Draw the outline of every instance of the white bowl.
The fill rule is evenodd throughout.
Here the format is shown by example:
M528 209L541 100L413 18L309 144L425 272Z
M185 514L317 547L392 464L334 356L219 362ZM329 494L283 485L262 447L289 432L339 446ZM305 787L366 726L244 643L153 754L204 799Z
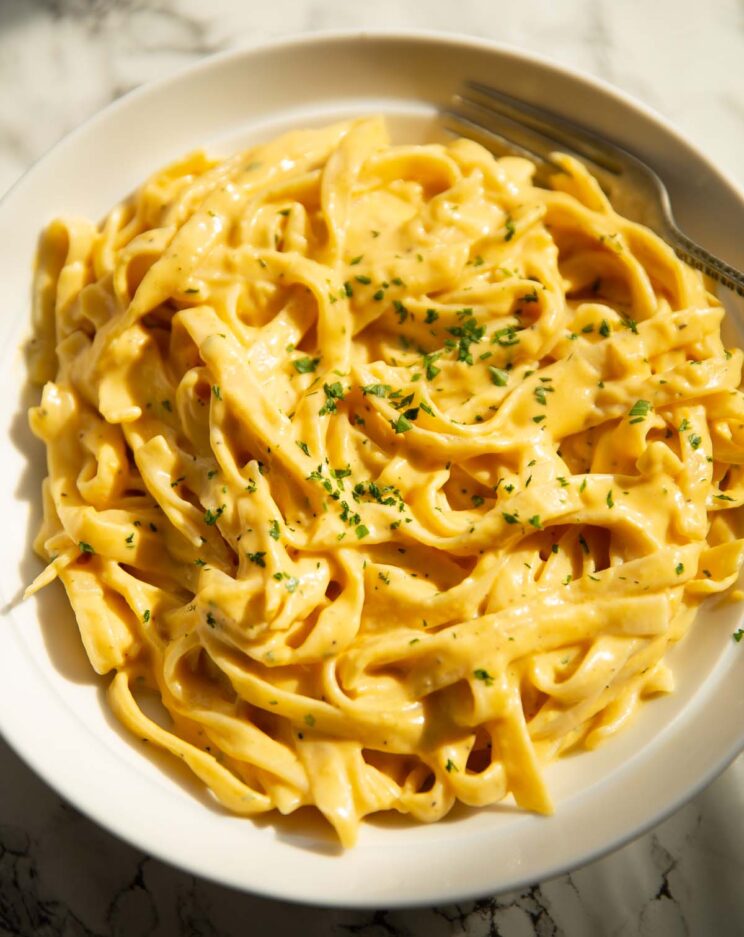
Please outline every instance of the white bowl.
M125 734L107 712L100 680L92 675L61 587L55 586L25 604L17 598L39 568L29 545L38 523L43 452L25 427L29 396L21 347L28 334L30 281L37 236L44 223L60 213L99 217L158 166L203 144L222 151L294 126L311 125L369 111L390 114L396 135L415 139L432 132L436 109L466 77L491 82L508 92L566 114L617 139L650 161L666 180L680 225L707 247L744 267L744 198L740 191L654 113L598 82L532 56L489 43L438 35L377 33L322 36L262 46L208 59L170 80L139 90L113 105L61 142L20 181L0 205L0 350L0 478L8 496L0 548L0 585L5 603L0 656L0 728L15 750L58 792L99 823L148 852L198 874L250 891L319 905L386 906L434 903L493 893L540 880L593 859L661 820L710 780L744 747L744 648L730 639L741 618L740 606L724 602L704 608L690 636L672 655L679 686L674 694L645 705L632 727L597 751L567 758L547 769L557 813L548 819L517 811L510 803L479 811L462 811L433 826L416 826L403 821L365 823L357 847L343 854L308 814L288 821L246 820L227 815L174 766Z

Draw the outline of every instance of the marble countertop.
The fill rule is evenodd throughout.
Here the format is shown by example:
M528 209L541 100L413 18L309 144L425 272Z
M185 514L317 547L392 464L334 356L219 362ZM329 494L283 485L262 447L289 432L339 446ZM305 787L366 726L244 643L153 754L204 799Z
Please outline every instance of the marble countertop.
M366 4L344 0L209 0L0 0L0 194L58 138L111 100L140 83L166 75L208 53L273 36L335 28L417 27L486 36L541 53L609 80L662 112L740 183L744 181L744 7L736 0L712 0L704 6L695 0L562 0L519 0L518 4L489 0L378 0ZM0 742L0 935L31 937L171 937L232 937L237 935L403 937L464 935L502 937L663 937L744 935L744 757L738 759L719 779L659 827L615 853L574 872L515 893L456 906L406 911L347 912L307 909L239 894L170 868L113 838L65 804Z

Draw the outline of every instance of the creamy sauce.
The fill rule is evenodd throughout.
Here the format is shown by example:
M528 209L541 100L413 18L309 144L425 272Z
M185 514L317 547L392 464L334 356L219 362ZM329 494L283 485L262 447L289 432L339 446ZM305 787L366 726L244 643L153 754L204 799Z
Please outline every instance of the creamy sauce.
M45 387L30 424L47 446L49 475L44 484L44 522L35 547L49 564L30 592L59 576L68 592L92 666L110 678L112 710L133 733L182 758L225 806L243 815L315 804L349 846L367 813L393 809L427 822L442 818L457 801L481 807L512 793L521 807L551 811L543 764L576 744L592 747L625 725L644 697L673 688L664 654L686 632L700 599L733 585L742 561L739 508L744 498L744 401L739 389L742 353L721 343L722 309L696 274L651 232L618 216L582 165L564 156L552 190L536 188L528 161L495 157L469 140L426 146L390 146L381 119L366 119L286 136L220 163L195 154L156 174L98 226L83 220L54 221L43 235L36 278L34 375ZM167 728L148 718L138 699L146 689L156 692L171 717Z

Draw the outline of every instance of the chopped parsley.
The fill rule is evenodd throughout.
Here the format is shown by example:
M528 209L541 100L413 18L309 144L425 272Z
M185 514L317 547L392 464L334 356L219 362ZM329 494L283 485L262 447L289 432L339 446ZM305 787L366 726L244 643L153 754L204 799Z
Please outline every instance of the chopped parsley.
M319 411L319 415L323 415L332 413L337 411L337 405L336 401L344 399L343 387L340 382L334 382L331 384L324 383L323 388L325 396L325 402Z
M622 322L623 326L628 329L635 334L638 334L637 322L633 319L629 317L623 317Z
M378 383L374 384L363 385L361 389L364 396L375 396L381 398L386 398L393 388L390 385Z
M352 472L350 467L337 469L331 468L330 471L331 475L337 482L339 490L343 489L343 484L342 479L350 476Z
M457 765L452 760L448 758L445 768L448 773L459 772Z
M440 373L441 369L435 366L435 362L441 357L442 352L436 352L434 353L426 354L423 358L423 363L425 368L427 380L432 380Z
M404 304L398 299L393 299L393 306L395 311L398 316L399 324L402 324L407 319L408 315L408 310Z
M529 524L537 529L542 529L541 519L539 515L534 515L528 519Z
M355 529L355 532L357 539L361 540L369 534L369 529L363 524L358 524Z
M308 445L305 441L295 440L296 444L306 456L310 456Z
M641 422L646 418L651 408L651 404L650 401L643 399L638 399L629 411L630 423L633 424Z
M485 333L485 327L478 325L471 309L464 309L457 313L461 320L461 324L448 329L448 333L458 339L456 344L457 350L457 360L472 365L473 359L470 349L473 344L480 343Z
M506 218L505 223L505 227L506 233L504 239L507 243L515 236L516 230L513 220L510 214Z
M684 566L681 562L676 565L675 570L676 575L681 575L684 571Z
M320 357L312 358L308 356L303 357L293 361L293 366L298 373L311 373L315 371L320 360Z
M430 308L426 310L425 323L427 324L431 324L439 319L439 315L434 309Z
M265 568L266 564L265 561L266 551L259 551L254 553L246 553L246 556L251 562L260 567Z
M224 511L226 506L222 505L214 511L208 508L204 515L204 521L209 526L215 525L217 521Z
M149 609L145 609L143 616L143 620L146 624L150 621L151 617L151 613Z
M478 668L473 671L473 674L475 678L483 682L488 686L493 685L494 681L493 677L487 670L482 668Z
M350 260L350 265L356 265L360 263L363 259L364 255L358 255Z
M215 384L216 385L212 385L212 392L215 398L220 401L222 400L221 387Z
M515 512L514 514L506 512L502 512L502 516L506 523L511 525L519 523L518 515Z
M605 338L609 337L611 331L608 323L606 319L603 319L599 327L599 334Z
M546 392L552 392L553 388L541 385L534 388L534 396L538 403L544 406L547 406Z
M269 524L269 536L273 539L278 541L280 536L280 529L279 524L277 520L272 520Z
M404 413L395 421L390 421L390 425L394 430L396 434L401 434L406 432L413 428L413 425L409 418ZM405 412L409 413L412 411L407 411Z
M492 344L497 344L502 347L508 347L513 346L519 343L519 338L516 333L517 331L516 326L512 325L496 330L493 334L491 341Z
M506 386L508 381L508 373L504 370L489 364L488 368L491 378L492 383L497 386L502 387Z
M744 629L739 629L733 633L732 637L736 643L740 643L744 635Z
M606 499L606 503L609 509L614 507L613 494L611 488L607 494Z

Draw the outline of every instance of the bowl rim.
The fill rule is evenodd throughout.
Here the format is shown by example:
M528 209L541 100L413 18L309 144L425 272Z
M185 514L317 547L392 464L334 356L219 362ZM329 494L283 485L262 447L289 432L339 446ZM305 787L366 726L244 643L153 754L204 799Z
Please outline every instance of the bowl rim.
M469 48L545 68L596 91L657 124L681 147L692 152L713 176L737 195L744 209L744 186L726 170L718 166L698 142L687 137L668 119L653 108L603 79L544 55L511 44L452 31L409 28L352 28L324 30L249 41L231 49L207 55L159 79L139 85L94 113L61 137L30 165L0 197L0 211L12 196L26 186L37 168L53 157L74 147L82 134L132 102L177 85L187 76L197 75L258 53L284 52L303 47L364 41L412 42ZM45 771L43 756L27 735L2 725L0 732L12 750L48 786L88 818L108 832L140 851L144 849L140 831L131 832L121 823L85 798L83 790ZM580 866L587 865L634 840L665 820L715 779L744 749L744 726L740 736L681 793L649 817L601 845L581 853ZM380 906L354 893L345 903L333 898L313 902L297 893L286 893L275 887L256 888L220 878L218 873L203 870L190 856L177 857L153 836L147 844L148 853L164 863L233 890L310 907L371 909ZM441 901L449 902L473 899L483 896L483 888L430 889L423 895L410 901L403 895L386 898L386 908L409 908L430 906L441 892ZM564 860L555 862L541 873L540 883L578 867L574 861ZM533 875L522 875L498 887L495 895L537 883Z
M482 38L458 31L415 28L376 27L326 29L305 33L296 33L242 42L236 47L207 54L195 61L179 67L168 74L135 86L97 110L63 134L30 163L0 196L0 207L15 190L21 187L37 166L53 154L72 145L79 135L102 118L116 112L138 98L179 83L186 76L209 70L226 62L259 52L283 51L302 46L332 42L342 44L351 40L384 40L460 45L483 51L494 51L500 54L549 68L595 89L657 123L681 145L694 150L709 170L727 184L744 202L744 178L740 181L730 171L719 166L699 141L682 132L672 120L650 105L605 79L541 53L534 52L512 43Z

